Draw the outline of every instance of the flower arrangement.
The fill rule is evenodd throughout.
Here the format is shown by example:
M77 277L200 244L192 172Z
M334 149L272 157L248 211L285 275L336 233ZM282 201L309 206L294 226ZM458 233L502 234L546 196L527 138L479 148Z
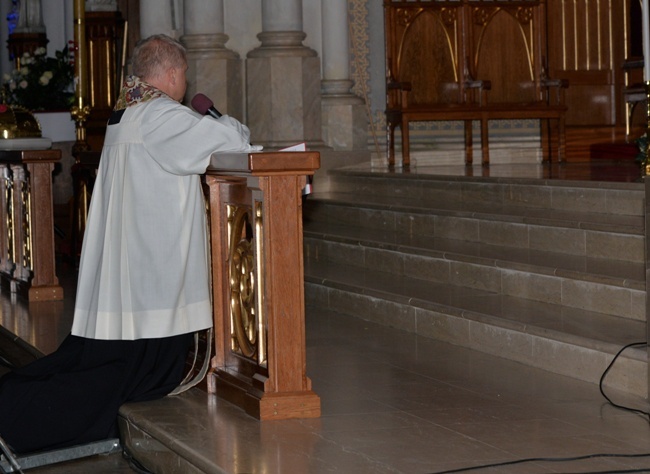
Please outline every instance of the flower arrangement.
M21 106L31 111L56 110L69 110L73 104L74 100L73 82L74 78L74 66L66 47L61 51L56 51L54 58L46 56L45 48L39 47L31 54L26 52L21 56L19 68L4 76L4 85L5 99L8 104Z

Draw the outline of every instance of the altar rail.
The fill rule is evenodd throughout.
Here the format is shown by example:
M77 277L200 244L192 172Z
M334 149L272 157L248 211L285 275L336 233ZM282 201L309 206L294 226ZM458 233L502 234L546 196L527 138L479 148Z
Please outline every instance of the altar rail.
M3 287L26 298L30 301L63 300L63 290L56 275L52 183L52 174L55 165L61 158L61 150L48 149L44 150L8 150L0 151L0 174L2 178L0 193L0 278Z
M209 391L241 407L251 415L261 420L320 417L320 398L311 390L311 381L306 375L302 205L302 190L308 177L321 165L318 152L270 152L245 154L214 154L206 175L209 197L215 339L216 351L208 381Z

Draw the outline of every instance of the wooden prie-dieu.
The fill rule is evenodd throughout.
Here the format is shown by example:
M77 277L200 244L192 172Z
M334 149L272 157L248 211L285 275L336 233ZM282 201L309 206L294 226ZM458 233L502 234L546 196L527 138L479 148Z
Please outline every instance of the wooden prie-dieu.
M264 152L266 153L214 154L204 180L209 191L209 205L213 290L215 353L208 379L208 387L211 392L239 406L251 415L261 420L320 417L320 399L312 390L306 371L302 209L302 192L307 178L319 167L320 157L318 152Z

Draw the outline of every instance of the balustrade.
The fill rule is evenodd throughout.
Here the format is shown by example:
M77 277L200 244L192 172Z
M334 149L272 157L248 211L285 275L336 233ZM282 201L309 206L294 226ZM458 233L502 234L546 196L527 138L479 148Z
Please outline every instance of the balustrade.
M30 301L63 300L63 290L56 275L52 191L52 174L55 163L61 159L61 150L22 150L0 151L0 174L1 178L0 193L0 279L2 286L25 297Z

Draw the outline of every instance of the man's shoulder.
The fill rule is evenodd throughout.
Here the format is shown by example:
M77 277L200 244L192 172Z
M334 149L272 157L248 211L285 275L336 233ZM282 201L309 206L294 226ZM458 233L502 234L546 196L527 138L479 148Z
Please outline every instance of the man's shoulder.
M138 103L130 106L124 109L113 111L109 120L109 125L137 121L141 120L144 115L158 114L174 110L180 108L187 108L172 99L160 97L155 99Z

